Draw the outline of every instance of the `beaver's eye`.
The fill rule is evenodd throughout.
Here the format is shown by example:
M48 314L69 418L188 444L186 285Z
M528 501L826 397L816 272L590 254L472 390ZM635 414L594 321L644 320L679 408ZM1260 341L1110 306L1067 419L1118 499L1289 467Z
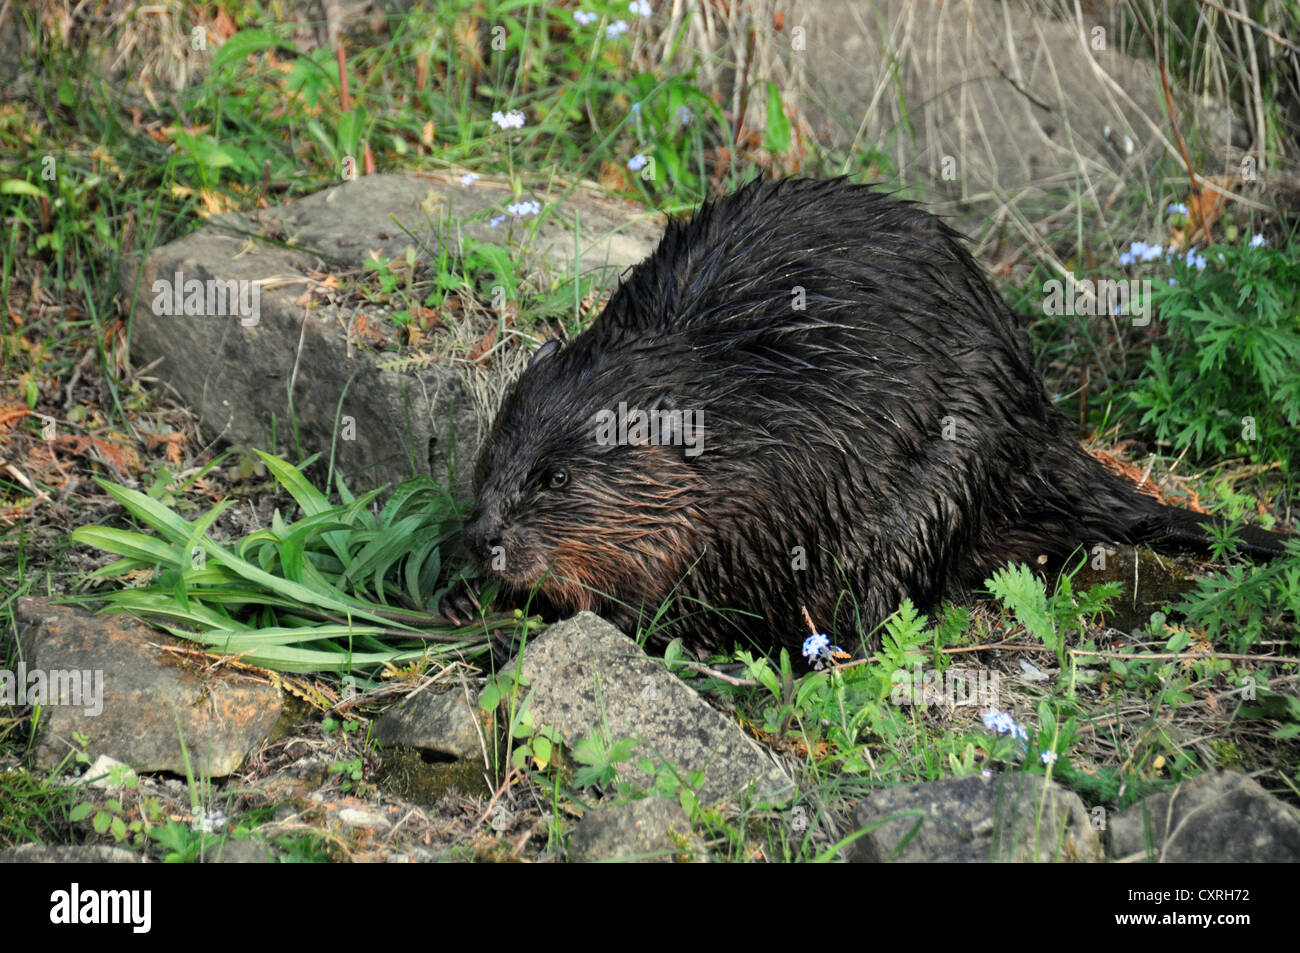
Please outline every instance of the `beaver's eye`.
M561 469L557 469L550 472L547 477L547 484L550 489L559 489L566 485L568 481L568 476L567 471Z

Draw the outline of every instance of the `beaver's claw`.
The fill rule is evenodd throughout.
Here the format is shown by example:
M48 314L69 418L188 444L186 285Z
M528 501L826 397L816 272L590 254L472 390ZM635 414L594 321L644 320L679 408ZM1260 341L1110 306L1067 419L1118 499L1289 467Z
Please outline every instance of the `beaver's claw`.
M462 578L454 583L443 596L439 603L439 611L453 626L460 626L472 620L482 611L478 595L478 582Z

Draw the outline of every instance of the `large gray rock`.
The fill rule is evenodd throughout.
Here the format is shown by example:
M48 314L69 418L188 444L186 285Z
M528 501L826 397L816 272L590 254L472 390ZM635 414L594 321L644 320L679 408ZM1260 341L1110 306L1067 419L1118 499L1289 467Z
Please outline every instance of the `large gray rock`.
M486 419L450 361L394 361L402 355L363 346L387 326L378 309L306 294L329 276L360 270L373 251L402 264L409 246L426 263L446 249L456 257L465 237L498 245L524 238L532 230L511 222L492 229L490 221L513 198L503 183L481 178L468 188L449 176L375 175L344 183L283 206L258 212L220 215L197 231L125 265L123 288L132 301L132 359L172 386L199 415L207 431L233 442L331 457L351 486L360 489L421 474L446 482L450 457L458 459L458 478L463 485ZM540 197L548 209L524 257L550 274L599 273L611 284L618 270L642 259L653 249L661 229L638 209L580 190ZM237 305L220 294L230 289L243 295ZM208 293L190 297L191 281ZM573 227L581 228L576 253ZM172 313L179 299L186 314Z
M1042 776L1017 772L953 777L932 782L876 789L859 804L855 820L859 829L874 827L851 845L850 858L857 861L950 862L1100 861L1103 857L1100 840L1079 797Z
M1123 53L1104 6L1085 2L1082 22L1055 18L1036 7L985 0L933 4L888 0L864 4L827 0L799 0L786 22L807 29L807 51L792 54L792 66L805 85L814 133L839 147L877 147L888 153L903 181L916 184L950 181L953 197L1024 201L1026 189L1054 192L1063 203L1082 190L1089 205L1102 206L1115 188L1145 177L1162 155L1176 158L1159 74L1152 62ZM1224 156L1249 142L1244 125L1227 110L1178 98L1180 126L1185 136L1201 135L1214 152Z
M1187 863L1300 862L1300 816L1293 808L1266 792L1256 781L1236 772L1201 774L1168 792L1152 795L1115 816L1110 823L1111 852L1116 859Z
M772 757L743 733L735 721L717 711L617 629L589 611L551 626L524 650L519 670L528 687L527 701L534 728L546 726L559 730L567 747L594 733L610 742L631 737L639 742L630 759L620 766L619 779L638 790L651 791L655 779L634 762L648 756L656 766L674 764L682 777L698 769L705 775L697 793L704 804L748 798L759 802L782 803L794 793L794 783Z

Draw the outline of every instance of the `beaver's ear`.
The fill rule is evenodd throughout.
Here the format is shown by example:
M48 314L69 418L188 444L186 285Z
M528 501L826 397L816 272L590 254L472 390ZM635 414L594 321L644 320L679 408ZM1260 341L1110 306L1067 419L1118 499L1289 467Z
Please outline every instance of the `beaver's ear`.
M553 339L546 342L537 349L532 356L529 363L529 369L558 352L561 348L561 342L557 339Z

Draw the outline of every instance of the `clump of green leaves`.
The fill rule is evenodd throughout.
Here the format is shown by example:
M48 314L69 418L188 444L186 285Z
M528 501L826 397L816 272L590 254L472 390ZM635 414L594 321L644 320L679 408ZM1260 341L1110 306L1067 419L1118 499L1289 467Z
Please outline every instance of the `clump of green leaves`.
M339 790L344 793L350 792L364 780L363 758L358 755L333 762L329 767L329 772L340 776ZM361 729L361 722L326 717L321 724L322 732L328 735L339 733L345 736L357 734Z
M1153 302L1166 338L1151 348L1145 372L1134 382L1126 399L1131 409L1142 412L1141 424L1152 428L1157 439L1180 447L1190 445L1195 456L1241 454L1257 460L1282 460L1285 466L1300 456L1300 323L1300 246L1280 251L1267 246L1209 246L1192 265L1185 258L1173 260L1173 284L1157 278L1153 285Z
M134 770L124 764L112 764L108 771L108 782L113 789L121 791L121 795L101 801L85 800L75 805L69 813L69 820L75 824L89 819L95 833L102 836L111 836L117 844L141 849L146 845L154 827L163 821L163 809L156 798L140 798L138 794L139 779ZM84 765L89 765L89 756L82 750L75 760ZM84 744L85 738L77 735L77 742Z
M594 786L611 787L617 778L620 764L631 759L638 744L635 738L609 739L597 730L574 744L573 756L580 766L575 773L574 782L583 787Z
M1294 622L1300 619L1300 545L1292 544L1291 554L1262 565L1233 564L1213 576L1198 578L1194 587L1175 608L1186 616L1190 624L1203 628L1214 641L1224 640L1232 652L1243 653L1274 632L1285 632L1293 645L1300 645L1300 635ZM1290 625L1282 624L1287 615L1291 621Z
M1194 700L1189 688L1194 678L1198 681L1227 672L1232 664L1207 653L1203 659L1189 664L1179 654L1185 652L1191 642L1191 635L1185 627L1168 628L1164 612L1152 614L1147 626L1148 640L1165 643L1161 652L1155 653L1134 653L1135 658L1108 658L1110 678L1123 684L1126 694L1145 697L1153 702L1155 708L1176 707Z
M1095 623L1105 609L1107 603L1121 592L1119 583L1102 583L1091 586L1086 592L1075 593L1070 575L1061 575L1056 591L1049 597L1043 580L1022 563L998 569L985 584L1002 605L1031 634L1056 654L1063 678L1068 678L1072 687L1078 676L1075 664L1076 656L1070 653L1069 636L1071 632L1084 633L1088 624ZM1087 649L1092 648L1090 641L1076 648Z
M99 526L80 527L72 538L123 557L93 574L96 578L113 578L152 569L153 580L143 587L118 589L86 598L107 601L107 611L132 613L154 620L173 633L256 664L293 672L366 670L425 657L426 651L458 655L482 653L486 648L486 627L471 635L439 627L439 618L422 610L424 603L435 604L450 582L442 571L441 548L454 538L459 526L459 510L441 486L425 478L400 484L377 513L370 508L381 490L353 497L340 482L341 503L333 504L294 466L262 452L260 458L303 510L303 518L288 523L277 510L270 528L254 532L230 546L209 537L208 529L235 500L224 500L192 523L146 494L102 480L101 485L134 517L159 535ZM411 647L414 641L437 648Z
M944 669L948 658L939 654L939 648L956 642L969 624L969 613L963 608L949 606L939 624L931 627L928 617L919 613L909 599L884 622L881 633L881 646L870 664L810 672L796 679L790 654L782 649L775 662L743 651L738 656L749 676L762 686L767 696L757 703L763 731L772 737L796 740L810 751L828 750L846 773L864 773L872 768L864 748L867 738L900 739L908 734L906 711L913 706L923 707L924 699L898 703L899 675L908 675L925 663Z

